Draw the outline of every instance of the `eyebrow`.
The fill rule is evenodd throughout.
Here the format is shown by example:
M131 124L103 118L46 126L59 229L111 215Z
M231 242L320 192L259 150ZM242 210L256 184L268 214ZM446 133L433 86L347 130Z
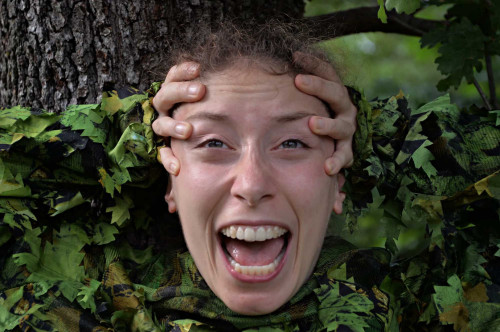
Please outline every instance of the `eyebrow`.
M188 117L185 121L200 120L206 120L220 122L229 122L229 117L228 115L210 112L202 112L200 113L194 114ZM317 115L312 113L301 111L294 113L276 116L271 118L271 121L279 123L287 123L299 120L307 117Z
M229 121L229 116L227 115L217 113L209 112L200 112L202 113L197 113L187 117L185 121L200 120L207 120L219 122L225 122Z
M287 114L274 117L272 117L272 121L279 123L287 123L299 120L304 118L307 117L317 115L307 112L300 111L291 114Z

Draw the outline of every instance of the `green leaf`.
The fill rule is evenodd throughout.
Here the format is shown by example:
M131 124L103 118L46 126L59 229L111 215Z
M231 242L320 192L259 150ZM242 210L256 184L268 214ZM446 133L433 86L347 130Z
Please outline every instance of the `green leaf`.
M465 256L464 254L461 260L461 263L463 271L463 280L474 284L484 278L488 278L488 275L485 269L480 265L487 262L485 258L481 254L482 250L478 248L471 244L465 251Z
M107 223L100 223L94 226L94 235L92 239L92 242L98 245L103 245L111 242L115 240L115 236L114 235L119 233L119 230L114 226Z
M448 112L448 109L453 108L453 112L456 108L456 105L452 104L451 103L450 97L449 93L439 97L432 101L427 103L419 108L411 112L412 117L413 116L425 113L431 111L443 111Z
M0 331L4 331L13 329L19 324L19 320L23 317L21 316L15 315L10 312L11 310L22 297L23 293L23 287L20 287L19 289L12 293L5 299L0 296Z
M386 0L385 8L388 10L396 9L397 13L402 13L411 14L421 7L421 3L420 5L420 0Z
M462 287L460 280L457 275L452 275L447 281L450 286L434 286L435 293L433 297L434 302L440 314L449 310L452 306L465 300Z
M26 318L26 315L30 315L37 311L41 307L44 305L40 304L33 304L26 312L23 306L19 307L18 304L22 298L24 289L24 287L21 287L16 290L8 294L7 298L0 297L0 331L12 330L19 326L19 323ZM16 311L16 314L11 313Z
M429 178L433 177L433 176L437 175L437 171L435 167L429 162L435 159L431 152L425 148L433 143L427 140L413 153L411 158L414 162L416 168L422 168Z
M474 71L480 72L482 69L482 62L484 55L485 42L489 40L482 32L479 26L473 24L465 17L460 20L453 21L446 27L440 27L431 31L423 36L421 40L422 47L428 46L431 47L440 43L441 45L438 50L441 55L435 61L438 65L438 70L447 77L438 83L438 89L443 92L451 87L459 88L458 87L464 77L468 83L472 82L474 75Z
M78 292L78 289L81 287L82 283L77 281L69 280L63 280L59 282L58 283L58 287L61 292L62 292L63 296L67 298L70 302L73 302L77 296Z
M499 317L500 309L500 304L498 303L469 302L467 304L467 308L469 312L470 321L469 323L469 327L471 331L500 331L500 321Z
M65 196L60 195L56 199L57 204L53 207L56 211L50 215L55 216L70 209L74 207L82 204L86 202L86 201L82 196L81 192L77 192L74 196L70 197L65 195Z
M379 7L377 14L378 19L383 23L387 23L387 15L385 11L384 2L384 0L377 0Z
M2 159L0 159L0 196L17 197L25 197L31 195L31 191L30 187L24 184L21 173L19 173L14 176L9 168L3 163Z
M12 236L11 232L9 228L5 226L0 226L0 246L1 246L7 242L11 237Z
M500 110L493 110L489 112L490 116L491 114L495 120L495 126L500 126Z
M26 137L31 138L35 138L41 134L45 133L46 128L57 122L61 116L54 113L43 113L36 115L32 115L23 120L20 119L10 128L11 132L18 133L22 133Z
M131 200L127 198L123 199L119 197L115 197L115 206L107 208L105 212L112 212L112 218L111 223L115 223L119 226L122 226L125 222L126 221L130 219L130 215L129 208L133 208L133 204Z
M31 115L30 108L18 106L14 107L0 110L2 119L0 123L0 128L5 129L9 129L18 121L22 121L28 119Z
M322 284L320 288L315 290L317 296L320 304L318 308L318 317L327 331L336 331L340 325L344 325L354 331L365 331L365 328L370 327L367 323L366 315L371 315L370 312L374 307L374 303L370 301L368 297L356 292L340 296L339 287L339 283L331 281L329 285Z
M77 295L77 300L83 308L88 309L90 309L92 313L94 313L96 309L95 299L94 301L95 296L94 295L101 285L101 282L98 281L93 279L90 279L90 281L88 285L84 285L84 286L80 288L80 290Z
M457 275L453 275L448 280L449 286L434 286L436 293L432 296L439 314L439 320L445 324L453 324L456 331L462 330L479 331L496 331L500 325L498 318L498 314L500 311L500 305L497 303L486 303L481 300L470 296L466 298L460 280ZM485 286L482 283L484 294L485 300L487 299Z
M98 170L100 178L98 181L100 182L103 188L105 188L106 192L110 194L113 198L114 195L115 183L111 175L109 175L105 168L101 167Z
M70 105L63 114L61 121L62 124L75 130L84 130L80 135L89 137L93 141L97 143L104 143L106 140L107 132L105 126L100 126L107 112L102 111L97 104L90 104L88 105Z
M346 272L347 265L345 263L340 266L335 268L333 268L328 270L328 278L333 279L342 280L346 280L347 273Z
M382 23L387 23L387 16L384 5L384 0L377 0L377 1L379 5L379 9L377 15L378 15L378 19L380 19Z
M65 297L72 301L75 297L85 276L83 266L81 265L84 255L81 251L86 242L82 237L83 230L74 225L62 225L59 232L54 232L53 242L46 242L42 250L40 235L42 231L38 228L33 230L27 230L23 239L30 245L31 252L19 253L13 255L15 263L19 266L25 265L27 270L32 274L26 279L30 282L48 281L54 284L58 284Z

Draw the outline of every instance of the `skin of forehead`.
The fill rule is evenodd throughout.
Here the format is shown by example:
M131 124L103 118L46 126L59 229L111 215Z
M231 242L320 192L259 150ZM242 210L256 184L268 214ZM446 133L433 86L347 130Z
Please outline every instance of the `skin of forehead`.
M328 106L321 100L313 96L304 93L296 88L294 82L295 76L288 73L280 74L276 74L264 69L260 64L249 64L245 63L240 67L237 61L234 65L219 72L206 73L202 79L196 79L207 86L206 95L198 102L205 102L211 95L211 91L218 92L227 92L233 94L264 94L273 93L269 89L270 85L263 82L263 78L271 79L274 83L272 87L277 96L280 90L291 88L303 95L306 98L314 98L310 101L318 101L321 108L320 112L311 112L310 116L314 115L330 117L330 112ZM178 117L180 111L185 110L190 110L196 103L186 103L180 104L172 115L173 118ZM283 76L290 80L282 80Z

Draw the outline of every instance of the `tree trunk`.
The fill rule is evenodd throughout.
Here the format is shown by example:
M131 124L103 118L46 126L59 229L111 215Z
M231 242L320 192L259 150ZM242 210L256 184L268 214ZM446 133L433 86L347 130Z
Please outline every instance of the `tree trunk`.
M25 105L60 112L70 104L97 103L103 88L111 85L122 86L134 86L140 89L147 89L150 83L164 78L165 68L160 65L178 41L197 33L197 22L209 22L214 24L229 17L240 19L255 18L259 21L283 14L295 18L303 16L304 0L242 0L238 1L222 0L151 0L147 1L131 0L87 0L81 1L59 0L2 0L0 6L0 106Z

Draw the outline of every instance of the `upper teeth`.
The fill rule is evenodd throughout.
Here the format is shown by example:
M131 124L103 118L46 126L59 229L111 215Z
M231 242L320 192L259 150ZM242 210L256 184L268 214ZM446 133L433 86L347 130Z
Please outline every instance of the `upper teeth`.
M234 239L243 240L249 242L259 241L263 241L279 237L286 233L288 231L282 227L276 226L261 226L257 227L243 226L230 226L222 229L221 232L226 236Z

